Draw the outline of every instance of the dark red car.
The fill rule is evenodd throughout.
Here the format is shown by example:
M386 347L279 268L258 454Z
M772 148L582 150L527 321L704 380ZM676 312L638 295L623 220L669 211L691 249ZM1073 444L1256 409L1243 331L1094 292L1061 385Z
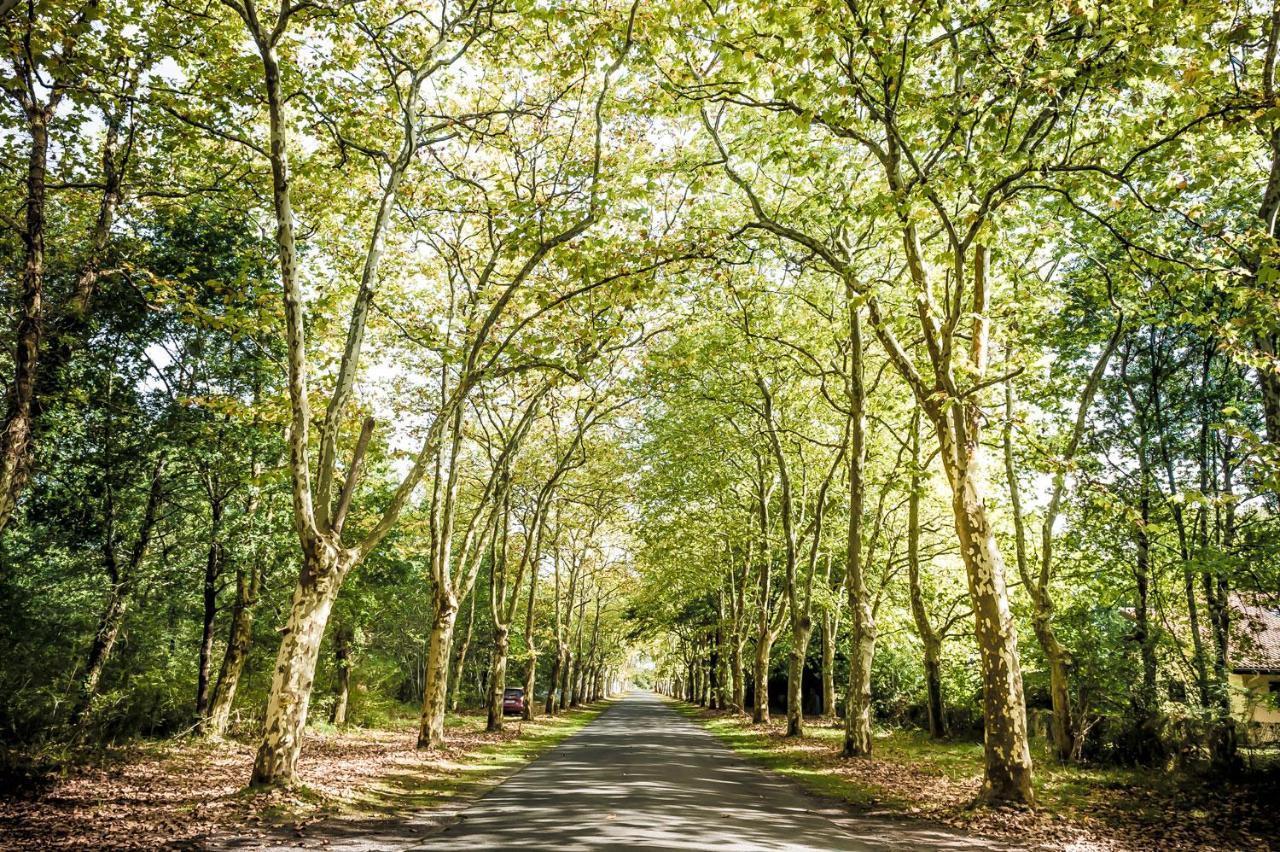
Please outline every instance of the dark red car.
M524 688L505 688L503 696L503 709L504 715L522 715L525 708Z

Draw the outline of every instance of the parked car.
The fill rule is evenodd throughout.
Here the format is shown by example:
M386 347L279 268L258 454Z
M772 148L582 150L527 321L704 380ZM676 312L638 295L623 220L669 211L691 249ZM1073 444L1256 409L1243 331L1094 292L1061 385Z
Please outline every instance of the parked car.
M504 689L503 702L503 709L504 715L523 715L525 707L525 700L524 689L514 687Z

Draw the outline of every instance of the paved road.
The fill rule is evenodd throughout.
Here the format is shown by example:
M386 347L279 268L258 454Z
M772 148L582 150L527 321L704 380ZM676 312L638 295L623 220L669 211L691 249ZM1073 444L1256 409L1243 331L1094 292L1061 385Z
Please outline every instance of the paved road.
M583 730L523 769L460 814L456 823L411 848L418 850L586 850L639 848L685 850L953 850L986 848L972 837L904 822L853 817L843 809L807 796L791 783L749 765L707 732L678 714L660 698L648 693L633 693L616 703Z

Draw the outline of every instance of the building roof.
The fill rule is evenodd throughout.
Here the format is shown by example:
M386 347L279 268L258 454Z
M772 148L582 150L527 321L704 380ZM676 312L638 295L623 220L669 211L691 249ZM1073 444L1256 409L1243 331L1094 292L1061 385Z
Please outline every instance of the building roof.
M1259 594L1247 592L1232 593L1233 622L1232 631L1232 671L1239 673L1280 673L1280 600Z

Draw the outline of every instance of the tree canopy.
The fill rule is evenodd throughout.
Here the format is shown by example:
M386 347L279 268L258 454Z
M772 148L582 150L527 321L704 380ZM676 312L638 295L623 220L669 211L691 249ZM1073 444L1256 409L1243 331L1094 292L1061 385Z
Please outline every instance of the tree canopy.
M1280 605L1280 104L1276 91L1280 3L941 0L931 3L519 2L9 0L3 3L0 277L8 304L1 347L7 394L0 448L0 730L9 745L157 735L249 736L258 746L253 785L294 784L307 721L371 724L412 705L423 750L445 745L447 713L472 705L499 731L507 685L524 688L526 718L598 698L629 681L764 722L784 712L789 736L839 716L845 757L871 755L876 725L919 725L935 737L982 735L985 801L1034 803L1031 737L1042 727L1054 760L1158 764L1191 753L1228 772L1263 731L1249 708L1276 700L1248 613Z

